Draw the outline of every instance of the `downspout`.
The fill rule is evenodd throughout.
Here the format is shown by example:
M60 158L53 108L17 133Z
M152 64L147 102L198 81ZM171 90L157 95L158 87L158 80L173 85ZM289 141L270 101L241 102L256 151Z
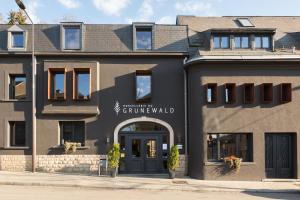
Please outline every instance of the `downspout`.
M183 68L184 74L184 127L185 143L185 155L187 159L188 153L188 125L187 106L187 73L185 68ZM183 61L183 65L185 65L188 58L186 56L185 59Z

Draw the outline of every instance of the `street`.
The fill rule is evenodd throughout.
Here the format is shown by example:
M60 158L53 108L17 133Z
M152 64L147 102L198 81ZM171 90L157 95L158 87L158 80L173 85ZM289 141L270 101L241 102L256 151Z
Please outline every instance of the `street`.
M0 185L0 200L36 200L69 200L67 199L76 200L80 200L84 199L88 200L93 199L108 199L112 200L114 199L137 200L162 200L160 199L168 200L166 199L179 200L185 199L187 200L210 199L217 200L215 199L230 200L234 199L238 200L243 199L247 200L254 199L278 199L299 200L300 194L267 193L251 193L229 192L196 192L174 191L164 191L142 190L128 190L94 189L87 189L64 187L55 187L25 186L8 186Z

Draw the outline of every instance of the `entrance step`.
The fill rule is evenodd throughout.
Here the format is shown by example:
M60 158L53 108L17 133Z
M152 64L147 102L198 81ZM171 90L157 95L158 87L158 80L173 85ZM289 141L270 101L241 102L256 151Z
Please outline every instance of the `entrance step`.
M123 177L130 177L145 178L164 178L162 179L166 178L169 178L169 175L167 174L118 174L118 176Z
M300 182L300 179L262 179L262 182Z

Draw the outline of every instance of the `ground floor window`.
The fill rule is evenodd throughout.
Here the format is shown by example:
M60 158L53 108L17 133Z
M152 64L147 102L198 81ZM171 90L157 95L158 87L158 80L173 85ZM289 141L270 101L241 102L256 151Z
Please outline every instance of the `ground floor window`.
M62 144L64 144L66 142L73 142L80 143L82 147L83 146L85 145L85 125L84 121L63 121L59 122L60 127L61 143Z
M26 139L25 122L23 121L11 121L10 123L9 121L10 131L10 146L12 147L21 146L21 147L26 145Z
M244 162L249 162L253 161L252 158L252 134L248 133L209 133L207 136L207 155L208 161L220 161L224 159L225 157L230 156L235 156L241 158Z

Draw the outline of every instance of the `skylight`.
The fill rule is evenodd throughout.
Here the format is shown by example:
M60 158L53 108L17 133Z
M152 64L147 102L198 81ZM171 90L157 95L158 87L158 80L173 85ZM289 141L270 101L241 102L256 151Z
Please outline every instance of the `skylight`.
M240 24L242 27L254 27L254 26L248 18L238 18L237 20Z

